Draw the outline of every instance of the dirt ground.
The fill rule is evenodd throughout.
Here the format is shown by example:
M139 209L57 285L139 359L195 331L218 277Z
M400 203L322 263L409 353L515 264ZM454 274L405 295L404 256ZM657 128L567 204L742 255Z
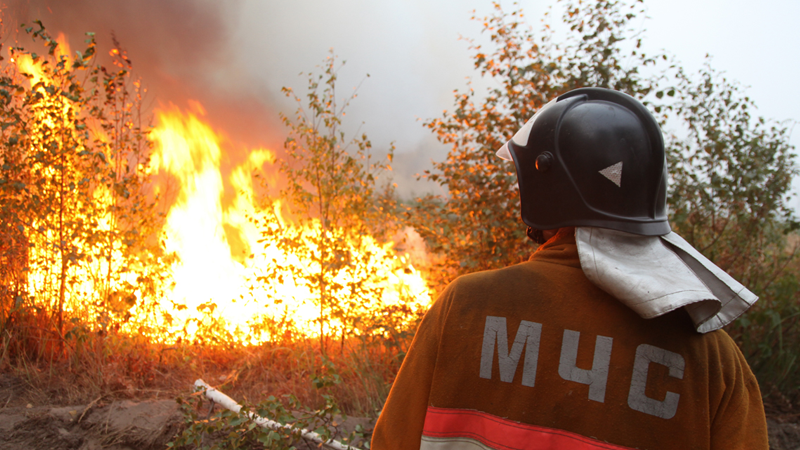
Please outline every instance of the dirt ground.
M24 407L8 408L0 411L0 449L72 449L91 450L104 448L117 450L130 449L162 449L177 431L180 423L180 418L176 401L156 400L137 402L126 400L102 406L81 405L61 407Z
M151 400L138 402L123 400L99 407L88 405L57 407L6 408L0 411L0 450L42 450L46 449L61 450L148 450L163 449L180 428L181 418L177 403L170 400ZM341 425L347 431L357 423L366 424L367 419L350 418Z
M101 450L147 450L164 449L173 436L180 430L182 420L178 405L174 399L118 400L105 402L101 399L86 405L58 406L25 404L24 384L12 377L0 375L0 450ZM771 450L800 450L800 414L770 414L768 421ZM351 418L342 426L347 431L358 423L370 430L373 423L367 419Z
M60 406L50 405L35 393L25 393L30 389L18 378L0 374L0 450L163 450L166 445L182 428L183 419L178 404L174 398L136 399L98 399L88 404ZM349 417L338 421L340 429L344 434L349 434L359 425L368 431L374 424L373 419ZM302 450L308 446L298 442L297 447Z

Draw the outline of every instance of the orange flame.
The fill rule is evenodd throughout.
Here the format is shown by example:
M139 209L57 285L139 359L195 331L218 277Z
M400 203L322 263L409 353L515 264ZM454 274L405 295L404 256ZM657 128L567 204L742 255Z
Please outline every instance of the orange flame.
M164 233L167 250L176 253L181 261L172 268L175 286L169 297L172 301L185 307L170 308L169 315L178 319L170 331L176 332L183 326L191 337L198 331L197 324L211 307L215 317L221 318L227 332L239 342L250 343L270 336L257 337L248 332L259 317L291 317L298 332L312 336L318 334L319 309L312 304L314 295L302 281L293 279L289 273L263 287L271 292L273 297L292 299L279 306L261 304L251 282L262 265L277 262L283 265L313 265L314 261L305 261L298 255L284 253L275 246L266 247L258 242L262 239L259 231L249 218L258 212L251 173L275 161L274 153L263 148L251 151L247 160L229 172L226 178L237 194L229 206L222 205L224 182L221 166L223 138L199 118L204 114L202 106L193 102L193 112L183 113L174 107L156 112L158 123L151 136L157 145L153 160L153 170L172 175L177 180L179 192L168 214ZM360 269L362 273L353 275L342 272L336 277L362 276L370 283L381 284L381 298L376 300L383 306L398 305L411 299L411 308L426 307L430 302L430 294L421 275L408 261L406 256L397 255L391 242L383 244L367 237L367 248L362 250L376 256L370 258L371 266ZM233 254L230 239L232 235L240 238L251 258L241 258ZM297 227L282 216L280 201L275 201L271 216L283 227ZM312 221L301 233L311 236L320 231L319 221ZM327 325L326 331L338 325L334 322Z
M320 308L314 305L314 294L307 280L297 279L289 270L272 280L254 282L268 265L310 267L316 265L305 252L289 253L264 241L260 231L250 218L254 216L268 217L275 225L294 230L312 245L323 230L319 221L312 220L301 226L283 217L280 199L263 206L258 204L252 173L275 163L276 155L268 149L251 149L245 161L229 170L222 168L224 136L202 120L205 113L200 103L190 101L190 111L184 112L173 106L155 111L157 125L149 135L155 146L148 171L168 181L154 188L157 194L174 198L169 208L161 238L168 252L179 258L169 269L174 285L160 304L161 311L171 320L156 324L138 304L130 308L131 320L122 326L122 332L139 332L137 324L147 323L157 339L173 341L181 337L202 337L209 329L203 325L212 318L218 326L215 330L226 334L225 339L245 344L255 343L274 337L253 331L264 318L288 319L293 331L312 337L319 334ZM349 249L354 254L367 255L362 266L334 273L336 282L343 287L356 280L377 295L356 313L364 315L374 314L382 308L404 305L416 310L426 308L431 301L430 292L420 272L411 265L409 255L399 254L391 241L383 243L367 235ZM71 288L63 310L92 316L85 300L96 297L102 267L123 259L116 250L105 258L95 258L71 268ZM32 260L28 278L29 292L46 297L46 287L53 277L56 255L44 255ZM32 87L42 81L49 82L39 63L28 54L12 54L12 60L19 72L27 74ZM112 196L106 187L100 185L92 195L98 204L110 204ZM56 57L70 62L69 48L63 35L59 35ZM60 119L51 114L34 117L39 126L57 127ZM46 249L56 236L32 237L32 249ZM57 103L66 124L70 113L78 114L70 102ZM222 200L226 185L236 190L233 199L225 205ZM321 331L327 333L343 325L330 318ZM89 122L96 139L107 141L103 131ZM102 217L98 221L99 228L109 230L113 222ZM59 100L53 97L40 87L45 102ZM331 298L346 298L348 292L343 288ZM134 285L136 279L124 279L114 281ZM105 286L105 292L117 292L116 286ZM264 298L281 299L270 303Z

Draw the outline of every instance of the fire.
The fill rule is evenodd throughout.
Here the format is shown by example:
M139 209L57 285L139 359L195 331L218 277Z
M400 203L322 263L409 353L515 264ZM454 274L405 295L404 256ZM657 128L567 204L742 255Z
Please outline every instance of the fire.
M92 253L97 251L97 247L81 247L80 241L68 233L60 234L54 224L62 219L40 218L29 223L29 230L40 230L28 234L27 239L30 246L26 279L28 294L37 299L40 306L53 310L58 302L63 301L62 309L74 316L92 317L93 322L104 329L109 317L97 316L91 305L112 299L122 283L135 283L135 277L123 275L112 281L104 276L109 266L118 264L122 258L119 248L106 248L103 255L97 254L73 265L65 275L60 277L59 266L68 253ZM83 113L81 106L62 96L58 90L49 91L47 86L62 86L69 82L64 69L72 65L69 47L63 34L59 34L54 54L55 60L61 62L64 68L45 70L45 65L53 63L42 56L35 57L27 53L20 53L10 50L10 59L19 74L27 78L29 86L42 97L31 109L28 154L33 155L51 152L54 147L59 151L79 141L73 137L81 131L75 128L74 121ZM35 162L30 169L44 174L50 181L34 187L36 194L42 197L54 196L59 187L53 180L74 178L78 169L67 164L61 166ZM84 210L90 202L107 206L114 200L106 185L97 185L92 189L91 200L72 198L67 199L76 210ZM114 228L113 220L108 214L99 214L86 219L95 221L95 230L100 233L108 232ZM59 300L53 287L58 285L59 277L63 279L60 288L63 292L63 300ZM59 189L72 191L76 188L74 180L70 185ZM78 146L74 152L87 151L86 147ZM94 134L102 140L101 130L97 129Z
M17 67L21 72L29 74L31 85L35 85L41 81L46 80L46 77L42 71L40 66L36 64L31 55L25 54L15 55L11 52L11 61L15 63ZM66 37L63 33L59 33L58 37L56 38L57 46L54 54L57 60L63 60L67 66L71 65L73 61L70 54L70 48Z
M320 310L314 303L314 294L303 280L294 279L289 270L259 286L253 284L265 266L271 264L311 267L316 263L297 254L286 254L273 245L265 245L260 231L251 218L260 211L251 173L275 162L276 154L263 148L251 151L246 161L224 175L221 165L223 137L201 119L205 112L199 104L193 102L192 111L182 112L173 106L156 112L157 124L151 135L156 145L153 161L153 171L172 176L178 186L166 187L178 191L167 216L164 237L167 250L178 255L179 261L171 268L175 286L168 296L174 305L166 310L175 321L167 330L170 336L184 330L191 337L197 333L199 324L214 317L234 339L245 344L272 337L251 331L265 317L275 319L290 318L295 331L307 336L318 335ZM393 242L381 243L367 237L366 248L353 248L354 252L369 252L370 265L354 271L341 270L336 277L342 284L356 276L376 286L381 293L377 304L383 307L408 303L412 309L430 304L430 294L420 272L409 263L407 256L396 254ZM280 200L275 200L262 215L279 227L299 227L283 217ZM321 229L318 220L296 231L308 237L309 246ZM237 192L229 206L221 203L226 179ZM324 332L330 332L341 325L334 320L325 325ZM234 235L242 248L237 255L231 240ZM284 299L278 302L264 302L265 297ZM336 292L335 298L346 296L347 292Z
M149 334L158 341L173 342L178 339L213 338L250 345L274 338L274 334L286 330L266 329L260 324L271 322L302 336L330 335L349 326L349 334L363 333L356 325L345 325L342 317L326 316L311 281L320 265L314 256L321 233L347 240L344 245L356 263L336 269L326 298L346 306L349 314L367 317L391 314L392 309L423 310L431 301L430 292L422 275L411 263L408 255L396 251L394 242L382 242L370 236L348 237L339 229L324 230L318 219L297 223L284 216L281 198L264 199L252 175L259 170L273 185L280 182L275 171L276 154L268 149L237 150L248 156L232 168L224 166L225 134L204 121L204 107L193 101L188 112L171 105L155 110L156 125L148 134L155 147L145 170L159 180L153 189L167 204L165 224L158 237L168 253L176 256L164 277L172 281L158 305L160 317L134 300L142 295L135 278L124 274L114 279L103 276L123 260L120 248L105 247L105 253L71 265L68 273L69 285L64 285L65 274L58 275L58 264L65 259L65 246L78 245L52 234L30 234L31 256L27 273L28 292L54 307L53 298L60 280L63 310L104 329L110 319L97 312L112 302L129 301L128 318L118 324L120 332ZM27 74L31 89L41 82L42 106L55 101L58 114L36 116L31 141L36 148L41 127L64 128L85 111L61 96L45 91L44 84L57 84L29 53L11 54L16 71ZM265 229L287 230L307 242L307 251L288 252L265 237ZM113 193L102 183L92 190L90 203L106 207L115 201ZM116 221L111 215L98 215L92 218L99 232L113 232ZM104 130L87 120L88 128L98 143L112 145ZM70 65L69 49L62 34L54 57ZM372 295L354 302L348 287L358 284ZM77 251L88 255L97 248L84 246Z

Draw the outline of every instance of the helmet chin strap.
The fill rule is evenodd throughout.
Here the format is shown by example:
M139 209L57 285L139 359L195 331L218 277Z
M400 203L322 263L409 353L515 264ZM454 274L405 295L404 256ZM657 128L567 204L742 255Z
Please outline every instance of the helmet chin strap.
M545 240L543 230L537 229L531 227L527 227L526 234L529 239L540 245L544 244L547 241Z

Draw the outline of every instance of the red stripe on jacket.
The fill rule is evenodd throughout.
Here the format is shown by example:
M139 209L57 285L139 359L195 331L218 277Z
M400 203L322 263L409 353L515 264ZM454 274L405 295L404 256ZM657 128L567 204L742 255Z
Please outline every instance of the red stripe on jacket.
M563 450L629 450L629 448L603 442L578 434L556 429L520 423L479 411L443 408L428 406L423 431L423 437L438 438L468 438L476 440L487 446L497 449Z

